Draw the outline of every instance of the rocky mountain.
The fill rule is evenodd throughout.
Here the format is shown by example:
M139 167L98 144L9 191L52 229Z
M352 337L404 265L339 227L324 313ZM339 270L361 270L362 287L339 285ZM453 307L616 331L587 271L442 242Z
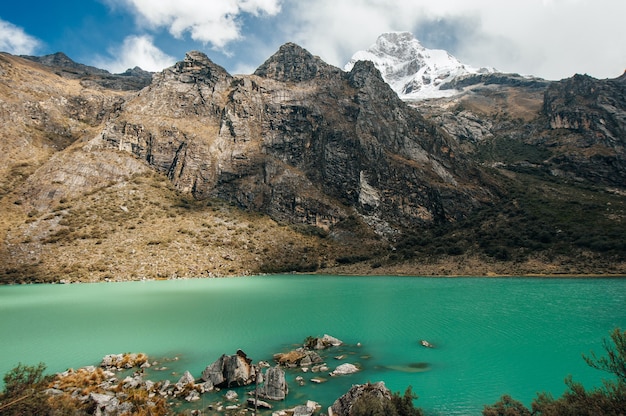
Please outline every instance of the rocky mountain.
M233 77L202 54L195 52L187 54L185 60L157 75L151 86L126 103L121 114L107 122L97 141L109 147L127 150L168 176L177 188L200 199L212 196L228 200L248 209L264 212L277 219L329 228L354 213L392 233L416 223L437 223L464 216L474 206L491 199L490 189L475 178L480 177L472 165L456 154L448 138L426 123L416 111L397 98L370 62L359 62L348 74L327 64L295 44L285 44L251 76ZM142 114L141 125L137 121L136 114ZM159 116L145 118L146 113Z
M356 52L343 69L350 71L357 61L371 61L381 73L383 78L402 99L406 100L430 98L439 98L453 95L457 92L449 86L451 82L468 75L481 74L489 74L496 71L492 68L473 68L464 64L444 50L432 49L425 48L410 32L388 32L379 36L375 43L366 50Z
M83 85L98 85L110 89L126 91L138 90L150 84L153 74L138 67L132 68L120 74L111 74L109 71L78 63L74 61L62 52L58 52L54 54L42 56L22 56L25 58L52 68L57 75L71 79L77 79L81 80Z
M494 74L467 75L454 96L408 103L398 97L372 62L356 61L348 73L328 64L297 45L288 42L251 75L233 76L200 52L188 52L182 61L152 76L148 86L129 82L124 89L107 83L111 74L84 69L60 70L74 65L59 55L43 61L0 54L0 113L3 123L0 206L5 214L0 221L0 280L23 281L130 279L322 270L337 273L423 274L622 273L626 270L624 172L624 79L596 80L579 76L556 83Z

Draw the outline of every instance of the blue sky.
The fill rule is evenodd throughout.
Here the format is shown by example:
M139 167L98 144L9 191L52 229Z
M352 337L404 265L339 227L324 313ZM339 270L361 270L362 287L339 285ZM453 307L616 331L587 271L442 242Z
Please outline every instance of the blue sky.
M183 58L186 51L198 49L232 73L250 73L286 42L296 42L331 64L342 67L356 51L368 48L381 33L388 31L411 31L425 47L445 49L467 64L476 67L491 66L503 71L535 75L550 79L566 78L576 73L586 73L598 78L613 78L621 75L626 68L626 26L623 22L626 11L626 1L621 0L257 0L26 0L2 2L0 6L0 50L14 54L41 55L62 51L76 61L117 72L136 66L156 72Z

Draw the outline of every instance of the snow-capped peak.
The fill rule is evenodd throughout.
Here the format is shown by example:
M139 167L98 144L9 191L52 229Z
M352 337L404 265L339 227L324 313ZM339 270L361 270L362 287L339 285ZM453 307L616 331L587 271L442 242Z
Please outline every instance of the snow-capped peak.
M390 32L381 34L374 44L364 51L356 52L343 69L349 72L358 60L371 60L381 73L382 77L402 99L418 99L442 97L453 95L458 92L454 90L440 90L441 86L458 77L471 74L494 72L494 70L485 68L476 69L463 64L456 58L444 50L426 48L409 32Z

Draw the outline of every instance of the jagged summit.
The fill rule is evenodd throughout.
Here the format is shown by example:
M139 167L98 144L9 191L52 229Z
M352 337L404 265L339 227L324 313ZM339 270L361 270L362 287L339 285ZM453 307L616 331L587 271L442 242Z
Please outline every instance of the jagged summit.
M78 63L71 59L64 52L56 52L56 53L40 56L30 56L22 55L22 57L49 67L57 68L70 71L77 76L81 74L90 74L107 75L111 73L106 70Z
M65 78L81 80L84 85L98 85L102 87L126 91L131 90L139 90L149 85L152 80L152 73L137 67L130 69L120 74L112 74L106 70L76 62L60 51L56 53L40 56L26 56L22 55L21 57L37 63L54 69L56 74Z
M154 76L157 83L173 79L177 80L183 83L196 83L215 84L222 80L227 79L231 77L225 69L211 61L206 54L198 51L190 51L185 54L184 60L176 62L172 67L167 68L161 73Z
M345 70L349 71L357 61L364 60L372 61L379 70L385 80L402 99L413 99L432 98L453 95L455 90L444 90L440 87L456 78L470 74L495 72L486 68L476 69L463 64L456 58L444 50L430 49L426 48L409 32L389 32L381 34L374 44L364 51L356 52L345 66Z
M333 74L339 74L341 70L326 63L318 57L313 55L305 49L294 43L289 42L281 46L278 51L263 63L253 74L263 77L270 78L284 82L298 82L307 81L316 78L327 78Z

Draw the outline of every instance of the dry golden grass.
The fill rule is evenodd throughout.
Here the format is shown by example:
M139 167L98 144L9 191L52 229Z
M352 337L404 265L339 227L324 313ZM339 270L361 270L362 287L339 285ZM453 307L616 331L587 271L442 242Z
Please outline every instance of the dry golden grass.
M274 356L275 360L280 364L292 364L296 363L307 355L302 352L293 350L286 353L279 353Z
M469 94L461 96L457 103L465 109L479 115L494 116L498 114L505 114L512 119L520 119L526 122L532 121L538 117L542 108L543 102L543 91L535 91L531 92L515 88L507 88L491 92L484 90L479 94Z
M110 375L101 368L81 368L77 370L71 369L54 377L50 384L51 387L62 392L49 398L48 402L54 414L84 414L92 404L88 401L81 400L79 396L87 396L92 393L107 394L107 390L103 388L105 381L110 381ZM164 415L169 413L169 407L165 398L152 394L144 388L125 388L123 382L118 382L114 389L121 402L130 402L133 406L131 412L124 414L139 415ZM139 365L139 357L148 358L143 354L139 354L137 360L134 364ZM131 357L127 353L124 358ZM113 390L108 389L109 393Z
M308 228L299 229L278 223L265 215L244 211L219 200L198 201L175 190L166 178L156 173L148 172L92 191L88 195L62 199L47 212L38 212L30 216L16 208L11 220L5 220L6 241L10 255L6 257L9 261L2 265L5 281L19 280L54 281L63 279L74 281L126 280L220 276L254 274L266 271L284 271L294 269L316 270L327 262L334 262L334 252L346 252L338 249L339 243L312 232L307 234ZM351 248L357 251L370 248L365 246Z

